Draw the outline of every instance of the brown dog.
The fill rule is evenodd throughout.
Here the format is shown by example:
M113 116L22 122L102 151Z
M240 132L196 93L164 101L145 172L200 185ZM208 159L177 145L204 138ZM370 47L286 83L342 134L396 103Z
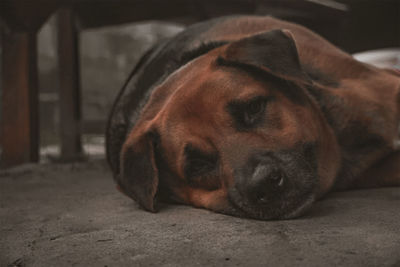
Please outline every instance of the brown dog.
M357 61L316 34L300 26L269 17L241 16L220 18L197 24L154 48L143 57L116 100L107 131L107 155L116 181L123 192L134 199L146 210L155 211L156 199L187 204L223 213L266 220L294 218L308 209L313 202L330 191L359 187L390 186L400 185L400 153L396 147L399 137L400 105L400 78L390 71L377 68Z

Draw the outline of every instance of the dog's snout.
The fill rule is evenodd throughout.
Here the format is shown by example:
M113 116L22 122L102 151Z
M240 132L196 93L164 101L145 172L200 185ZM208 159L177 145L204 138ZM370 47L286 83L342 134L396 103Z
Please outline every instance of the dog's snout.
M253 202L262 204L267 203L276 198L276 195L282 192L285 182L285 177L282 171L277 167L267 165L263 164L258 164L255 169L253 173L247 184L247 190L248 198Z

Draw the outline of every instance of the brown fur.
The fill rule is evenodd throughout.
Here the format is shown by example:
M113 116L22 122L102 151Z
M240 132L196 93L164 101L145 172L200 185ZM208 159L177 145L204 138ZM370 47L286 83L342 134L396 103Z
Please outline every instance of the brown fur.
M235 185L234 171L256 151L289 151L301 143L316 143L317 184L314 194L317 199L334 189L361 187L400 185L400 156L393 143L398 139L398 126L400 119L400 78L391 73L357 61L319 36L300 26L268 17L242 17L217 24L205 33L208 39L231 42L276 29L286 29L282 32L295 42L300 63L305 73L307 68L316 70L303 77L303 72L291 75L263 66L253 66L262 72L277 78L270 80L258 77L245 70L217 61L242 59L242 54L235 42L217 48L193 60L170 75L155 90L142 112L139 120L126 138L121 154L122 170L132 161L129 152L138 153L146 149L151 149L147 152L157 178L149 179L147 200L138 200L148 210L155 210L153 200L158 190L161 197L169 198L175 201L230 214L245 216L240 211L234 212L228 199L229 189ZM234 129L232 119L222 103L227 103L233 99L245 101L255 96L262 96L270 99L266 107L268 122L251 131ZM185 176L185 147L189 142L207 154L218 154L218 169L200 180L188 182ZM296 87L295 98L277 89L283 80ZM293 217L299 214L294 211L293 215L281 215L277 217ZM155 142L152 133L158 135L159 140ZM120 181L121 187L131 186ZM168 190L167 196L163 196L163 189ZM270 217L259 216L264 220Z

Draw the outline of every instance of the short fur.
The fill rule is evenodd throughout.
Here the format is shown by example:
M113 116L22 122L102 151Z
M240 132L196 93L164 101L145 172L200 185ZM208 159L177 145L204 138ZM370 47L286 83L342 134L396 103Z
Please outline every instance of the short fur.
M107 155L115 180L122 191L135 200L146 210L156 211L158 200L187 204L232 215L266 220L294 218L304 213L315 201L333 190L368 187L400 185L400 153L398 149L400 113L400 77L394 72L376 68L357 61L316 34L301 26L269 17L246 16L220 18L193 25L174 37L157 45L145 54L130 76L117 98L110 116L107 131Z

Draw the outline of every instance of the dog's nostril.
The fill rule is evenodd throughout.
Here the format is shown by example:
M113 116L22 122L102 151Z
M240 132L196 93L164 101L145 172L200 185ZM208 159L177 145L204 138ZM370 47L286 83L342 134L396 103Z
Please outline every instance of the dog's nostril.
M252 176L247 185L248 198L254 202L262 204L266 204L276 198L278 194L282 192L285 182L285 178L283 173L278 169L271 167L263 165L258 165L254 171Z
M284 178L282 173L281 172L278 172L271 174L270 178L272 182L270 183L272 184L279 187L283 186L284 182Z
M269 199L268 198L264 196L261 196L256 199L257 203L263 204L267 204L269 201Z

